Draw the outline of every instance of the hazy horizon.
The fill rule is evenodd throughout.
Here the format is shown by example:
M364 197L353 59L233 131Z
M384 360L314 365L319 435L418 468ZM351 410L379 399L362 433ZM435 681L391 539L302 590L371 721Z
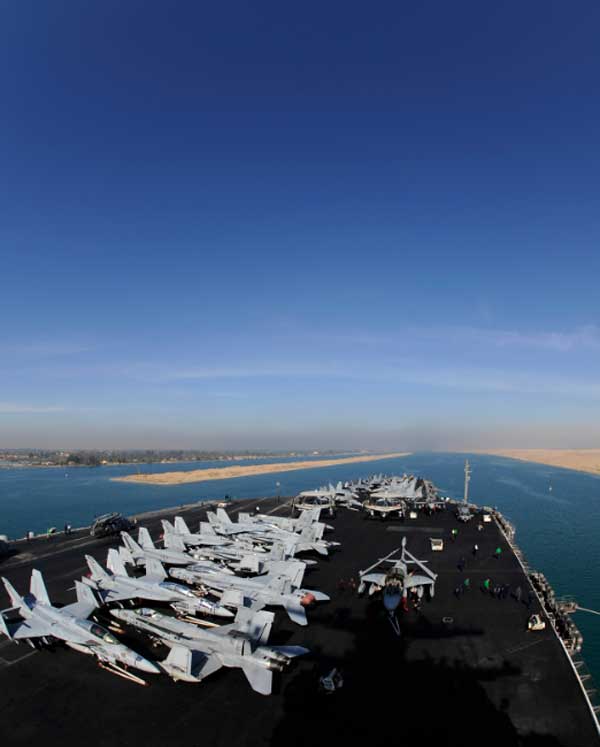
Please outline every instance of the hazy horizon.
M235 2L232 7L104 2L63 7L26 1L2 9L0 85L3 95L0 147L4 176L0 199L0 445L4 448L130 448L452 450L480 448L590 448L600 444L600 310L599 97L593 94L600 76L597 42L600 6L586 1L576 11L560 4L383 6L374 14L355 2L301 10L269 1L258 8Z

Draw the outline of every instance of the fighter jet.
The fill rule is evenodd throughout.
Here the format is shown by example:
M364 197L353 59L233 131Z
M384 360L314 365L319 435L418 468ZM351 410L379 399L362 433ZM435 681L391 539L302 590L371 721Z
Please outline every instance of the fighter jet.
M126 552L121 554L129 563L137 566L144 565L148 559L154 559L166 564L177 565L188 565L196 562L196 558L191 554L185 553L185 548L182 542L175 548L166 548L160 549L156 548L147 529L140 528L138 536L139 544L135 542L131 536L126 532L121 533Z
M267 646L274 617L273 613L239 608L234 623L210 629L202 629L195 625L183 622L149 609L143 608L134 610L111 610L112 615L123 622L145 632L151 637L165 643L168 647L182 646L197 654L199 660L193 670L193 681L200 681L222 667L240 667L256 692L267 695L271 693L273 671L280 671L297 656L308 653L308 649L298 646ZM184 671L184 678L189 675L179 663L177 670Z
M254 539L264 542L280 542L284 547L287 554L291 557L295 556L298 552L315 551L322 555L327 555L329 548L340 545L336 542L320 540L317 536L317 532L312 525L304 527L300 533L290 532L273 527L262 526L249 522L241 524L232 522L227 513L222 509L217 509L217 513L207 512L209 520L216 532L229 536L242 533Z
M109 603L133 599L164 602L169 604L176 612L184 614L204 614L221 617L230 618L234 616L226 607L197 595L186 586L168 581L168 577L161 563L155 559L147 558L145 566L145 576L138 578L130 578L120 556L117 551L111 548L108 552L107 563L110 573L104 569L93 557L86 555L86 561L90 570L90 578L84 578L83 582L95 588L104 602Z
M360 582L357 593L361 594L368 589L369 596L383 590L383 602L389 616L390 622L396 633L400 636L400 630L395 612L402 601L403 609L408 610L408 596L409 590L414 589L418 600L422 598L425 589L427 588L431 599L434 595L437 574L433 573L426 565L411 554L406 548L406 537L403 536L401 546L388 555L380 559L366 570L359 572ZM390 563L391 567L386 571L374 570L384 563ZM416 565L422 573L407 570L409 565ZM396 554L401 549L401 558L392 560L392 556Z
M22 598L6 578L1 578L11 600L12 607L0 613L0 631L10 639L15 641L26 640L33 646L32 639L41 639L45 644L52 638L62 640L71 648L82 653L94 655L98 660L99 665L110 672L139 683L146 684L142 679L127 671L127 666L152 674L160 673L159 667L122 644L107 630L94 622L86 619L99 605L91 589L80 582L75 581L77 602L59 608L52 606L41 573L34 569L31 574L30 593ZM15 612L19 614L23 621L13 623L7 622L5 616Z
M312 526L303 529L299 534L295 533L288 533L287 537L281 537L280 540L284 547L285 551L289 557L295 557L298 553L314 551L321 555L327 556L330 549L337 547L341 544L335 541L318 539L315 531Z
M265 537L273 533L277 527L270 525L258 526L251 522L243 522L241 521L233 522L225 510L221 508L217 508L216 512L207 511L207 518L214 531L219 535L230 537L241 534L251 534L255 536L259 535Z
M267 606L282 606L292 621L299 625L307 625L305 608L317 601L328 601L329 597L322 592L301 588L302 575L292 578L280 575L267 575L250 578L233 577L216 573L205 574L200 572L193 572L188 569L174 568L169 571L172 577L191 583L199 583L216 595L220 595L220 603L225 606L239 607L250 607L255 611Z
M322 523L319 520L320 509L313 509L310 511L303 511L298 518L291 518L260 514L253 514L240 512L238 516L239 522L244 524L249 523L281 530L288 532L296 533L300 532L306 527L313 527L315 530L315 535L318 539L322 539L325 530L333 530L333 526Z
M194 554L206 554L207 548L213 548L224 551L225 556L230 549L235 554L241 552L266 553L268 550L266 546L271 545L273 540L266 533L254 536L242 533L235 534L225 538L217 534L213 525L208 522L200 522L200 535L219 540L226 540L222 543L207 543L194 549ZM173 535L166 535L166 541L170 544L173 540Z
M166 520L161 521L163 529L163 536L166 548L170 543L170 536L178 536L186 546L221 546L229 544L230 540L226 538L217 536L216 534L203 533L199 534L190 532L189 528L182 517L176 516L173 524Z
M336 506L344 506L353 509L358 509L362 507L362 502L358 498L357 492L354 488L354 486L349 483L344 484L340 480L335 487L330 483L328 489L333 501Z
M235 543L226 547L214 547L198 548L195 555L200 559L192 566L187 566L192 570L216 570L254 575L270 572L280 572L280 563L295 564L301 563L303 567L316 565L317 561L311 559L293 560L291 556L280 543L273 543L268 550L246 549L245 545ZM219 567L217 563L226 563L230 571L223 567Z

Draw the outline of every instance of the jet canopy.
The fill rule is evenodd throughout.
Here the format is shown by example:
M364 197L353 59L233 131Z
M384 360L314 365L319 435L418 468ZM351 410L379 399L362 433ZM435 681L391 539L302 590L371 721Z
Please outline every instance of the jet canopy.
M93 636L102 640L102 642L109 644L119 644L119 642L108 630L101 626L95 623L92 623L89 628L89 631Z

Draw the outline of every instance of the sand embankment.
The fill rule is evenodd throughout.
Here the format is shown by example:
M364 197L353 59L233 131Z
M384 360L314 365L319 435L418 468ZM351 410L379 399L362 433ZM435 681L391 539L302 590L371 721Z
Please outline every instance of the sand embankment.
M295 462L254 465L233 466L218 468L207 468L195 470L144 474L133 474L121 477L112 478L113 481L129 482L156 485L174 485L273 473L285 472L346 464L377 461L387 459L408 456L410 452L402 452L331 459Z
M501 449L481 452L529 462L534 462L556 467L560 467L595 474L600 474L600 449L583 449L579 450L557 449Z

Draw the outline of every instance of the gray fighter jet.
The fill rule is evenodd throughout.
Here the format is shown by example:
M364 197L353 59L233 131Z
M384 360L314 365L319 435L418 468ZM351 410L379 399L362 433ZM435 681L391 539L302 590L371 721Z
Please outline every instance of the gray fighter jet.
M111 572L107 572L93 557L86 555L86 561L90 570L90 578L84 578L83 581L98 591L99 595L105 603L109 603L133 599L164 602L169 604L178 613L191 615L200 614L229 618L235 616L226 607L196 594L186 586L168 581L168 577L161 563L157 560L148 558L145 567L145 577L133 578L129 576L118 552L112 548L108 550L107 565Z
M232 572L256 575L271 572L280 572L281 564L286 562L286 573L288 572L291 564L300 564L304 567L316 565L317 561L310 559L292 560L290 555L286 553L285 548L280 543L273 543L267 552L264 548L259 552L254 549L246 549L244 545L235 543L226 547L214 547L198 548L196 554L199 559L193 566L187 566L192 570L220 570L224 572ZM230 571L223 567L219 568L217 563L226 563Z
M175 578L191 583L200 584L216 595L220 595L221 605L239 608L246 607L258 610L266 606L282 606L292 621L299 625L307 626L306 608L317 601L328 601L330 596L315 590L300 588L302 575L291 578L281 575L266 575L249 578L233 577L217 573L194 572L184 568L172 568L169 573Z
M217 509L217 513L207 512L209 520L216 532L228 536L242 533L259 541L268 542L277 542L283 545L288 556L293 557L299 552L314 551L322 555L328 555L329 548L340 545L339 543L323 540L317 537L317 532L312 525L304 527L300 533L290 532L273 527L261 526L250 522L244 523L234 523L223 509Z
M196 562L196 558L191 554L186 553L182 542L177 548L156 548L147 529L140 528L138 536L139 544L135 542L131 536L126 532L120 533L127 553L122 555L131 564L138 566L145 565L147 559L154 559L160 562L175 565L188 565Z
M112 610L111 614L121 621L147 633L151 637L165 643L168 647L181 646L189 649L197 655L197 664L186 671L185 665L178 663L177 670L185 675L179 679L184 679L193 674L193 681L200 681L222 667L240 667L254 690L259 693L267 695L271 693L273 671L280 671L296 657L309 652L301 646L267 646L274 617L273 613L242 608L238 611L235 621L231 624L210 629L202 629L195 625L183 622L149 609L142 608L134 610Z
M31 576L30 593L22 598L6 578L1 578L11 600L12 607L0 613L0 631L10 639L15 641L26 640L33 646L32 639L40 639L46 644L51 639L59 639L74 650L95 656L100 666L113 673L145 685L144 681L126 670L128 666L148 673L156 674L161 672L156 665L122 644L107 630L94 622L86 619L99 605L90 588L77 581L75 583L77 602L59 608L52 606L41 573L34 569ZM5 616L9 617L17 612L23 621L17 622L8 622Z
M298 518L292 518L260 514L253 514L240 512L238 518L240 523L252 523L261 526L268 526L289 532L300 532L305 527L310 526L315 528L317 538L321 539L325 530L333 530L332 526L323 523L319 521L320 511L318 508L310 511L303 511Z
M221 508L217 508L216 512L211 511L207 511L207 517L208 521L218 535L229 537L241 534L248 534L265 537L272 534L277 528L273 525L258 526L251 522L243 522L241 521L233 522L225 510Z
M183 517L176 516L173 524L166 520L161 521L163 529L163 536L166 548L170 545L170 536L176 536L187 546L221 546L229 544L230 540L224 537L220 537L215 534L203 533L191 533Z

